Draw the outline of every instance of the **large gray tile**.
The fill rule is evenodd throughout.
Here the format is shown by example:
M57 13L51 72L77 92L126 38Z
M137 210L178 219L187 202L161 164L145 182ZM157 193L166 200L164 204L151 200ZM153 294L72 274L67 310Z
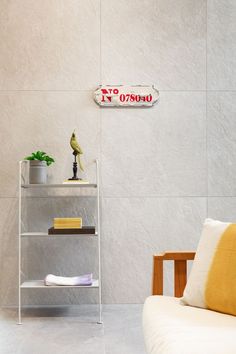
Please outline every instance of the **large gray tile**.
M99 110L93 101L91 92L9 92L0 94L1 116L1 149L6 152L1 156L0 179L0 183L1 187L0 196L16 196L18 185L18 161L22 159L33 151L40 149L44 150L55 158L56 163L48 168L49 182L61 183L65 179L72 176L72 165L73 159L72 150L69 143L72 132L76 128L77 135L84 152L83 159L86 168L83 177L88 179L94 182L95 176L95 166L90 162L99 156L100 137Z
M205 89L206 81L206 0L167 0L163 1L149 0L140 1L132 0L102 0L102 79L105 84L144 84L157 83L158 89L186 90Z
M142 303L147 296L151 294L152 260L152 255L167 250L195 250L199 239L203 220L206 218L206 202L205 198L103 198L103 205L102 264L103 276L103 301L106 303ZM170 293L173 283L171 275L167 274L166 281L166 288Z
M236 107L236 92L212 92L208 94L208 162L209 170L208 174L209 178L208 185L209 183L209 195L218 196L236 196L236 163L235 165L236 157L236 121L235 117Z
M207 48L208 61L207 70L207 84L209 89L216 90L236 90L236 48L235 44L236 38L236 4L235 0L208 0L208 7Z
M16 0L12 1L0 1L0 38L1 43L0 60L0 90L24 89L47 90L90 89L97 85L99 81L100 25L100 0L65 0L59 1L55 0L25 1Z
M102 155L102 189L104 196L164 196L169 195L190 196L201 196L206 194L206 122L205 93L199 92L161 92L160 103L151 109L136 109L124 110L118 109L114 110L108 109L102 111L102 139L101 143Z
M1 310L0 326L2 335L0 341L1 349L1 353L6 354L16 353L21 354L39 354L56 352L62 354L70 353L99 354L105 354L104 332L103 327L90 320L88 322L88 315L84 316L83 311L78 311L75 307L73 308L74 314L70 313L71 317L64 316L58 317L50 317L45 316L46 312L43 311L44 316L41 316L42 310L29 313L24 317L22 326L17 326L15 322L17 318L7 310ZM93 315L93 309L88 309Z
M236 198L230 197L212 197L208 199L208 213L209 217L223 221L236 223Z
M22 326L15 325L16 317L16 311L13 309L2 309L0 312L0 328L1 332L0 343L2 354L13 354L11 353L26 354L30 353L37 354L50 354L55 351L59 354L73 353L88 354L145 354L142 330L142 305L104 305L103 310L103 325L94 324L94 306L90 305L88 306L75 306L68 308L63 307L53 308L33 308L26 311Z
M16 305L16 298L18 282L17 272L18 266L18 259L17 255L18 245L18 227L17 223L18 219L18 204L17 199L13 198L0 198L0 241L1 245L0 250L0 270L1 274L0 281L0 304L2 305L7 303L9 305Z
M170 249L195 249L198 241L202 222L206 215L204 198L105 198L103 203L102 246L102 265L103 303L140 303L151 293L152 254ZM51 273L70 276L89 272L93 272L96 278L97 272L97 256L96 239L46 239L36 238L30 240L22 239L22 266L23 272L22 279L42 279L46 274ZM1 219L3 223L1 237L2 246L1 281L1 305L15 305L17 301L17 200L12 198L6 199L1 198ZM30 305L43 304L48 305L63 304L96 303L98 299L98 292L94 289L87 290L79 289L71 290L65 289L43 290L24 290L22 298L23 304ZM40 231L45 231L50 223L52 217L62 212L62 208L70 208L74 212L80 209L75 205L68 205L69 201L65 198L59 199L40 198L35 206L35 200L29 202L29 210L28 215L34 232L41 227ZM165 290L170 294L172 286L172 279L171 268L167 269Z
M143 305L108 305L104 307L103 320L104 318L105 344L106 354L144 354L145 352L142 329L142 309Z

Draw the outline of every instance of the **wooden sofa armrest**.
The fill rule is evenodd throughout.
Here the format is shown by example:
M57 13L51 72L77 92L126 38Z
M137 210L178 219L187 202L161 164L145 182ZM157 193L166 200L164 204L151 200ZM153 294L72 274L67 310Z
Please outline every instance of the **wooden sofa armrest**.
M180 252L168 251L162 254L153 256L153 280L152 295L163 295L163 261L169 260L174 261L174 297L182 297L184 289L186 285L187 279L187 260L193 260L195 256L195 252L184 251Z

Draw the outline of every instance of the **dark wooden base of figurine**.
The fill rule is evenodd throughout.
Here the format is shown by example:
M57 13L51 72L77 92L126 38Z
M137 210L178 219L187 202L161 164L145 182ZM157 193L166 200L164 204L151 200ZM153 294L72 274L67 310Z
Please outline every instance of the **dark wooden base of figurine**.
M72 177L72 178L67 179L70 180L82 180L82 178L75 177L77 178Z
M69 180L82 180L82 179L77 177L77 170L78 172L77 165L77 160L76 162L77 153L73 152L74 157L73 168L73 177L68 179Z

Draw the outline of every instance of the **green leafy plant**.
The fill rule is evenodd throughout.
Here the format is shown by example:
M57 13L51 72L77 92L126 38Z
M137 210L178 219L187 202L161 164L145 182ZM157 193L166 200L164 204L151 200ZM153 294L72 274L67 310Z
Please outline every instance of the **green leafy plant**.
M37 151L37 152L31 154L33 155L25 157L25 160L30 160L30 161L34 160L45 161L48 167L50 165L55 161L52 157L48 156L45 152L41 151Z

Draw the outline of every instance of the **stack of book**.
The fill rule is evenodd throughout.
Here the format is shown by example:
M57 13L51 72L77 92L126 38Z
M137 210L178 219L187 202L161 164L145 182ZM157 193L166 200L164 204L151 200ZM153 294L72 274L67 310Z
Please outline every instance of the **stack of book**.
M95 234L95 227L93 226L82 226L82 218L54 218L53 227L49 228L48 233L49 235L64 234Z

